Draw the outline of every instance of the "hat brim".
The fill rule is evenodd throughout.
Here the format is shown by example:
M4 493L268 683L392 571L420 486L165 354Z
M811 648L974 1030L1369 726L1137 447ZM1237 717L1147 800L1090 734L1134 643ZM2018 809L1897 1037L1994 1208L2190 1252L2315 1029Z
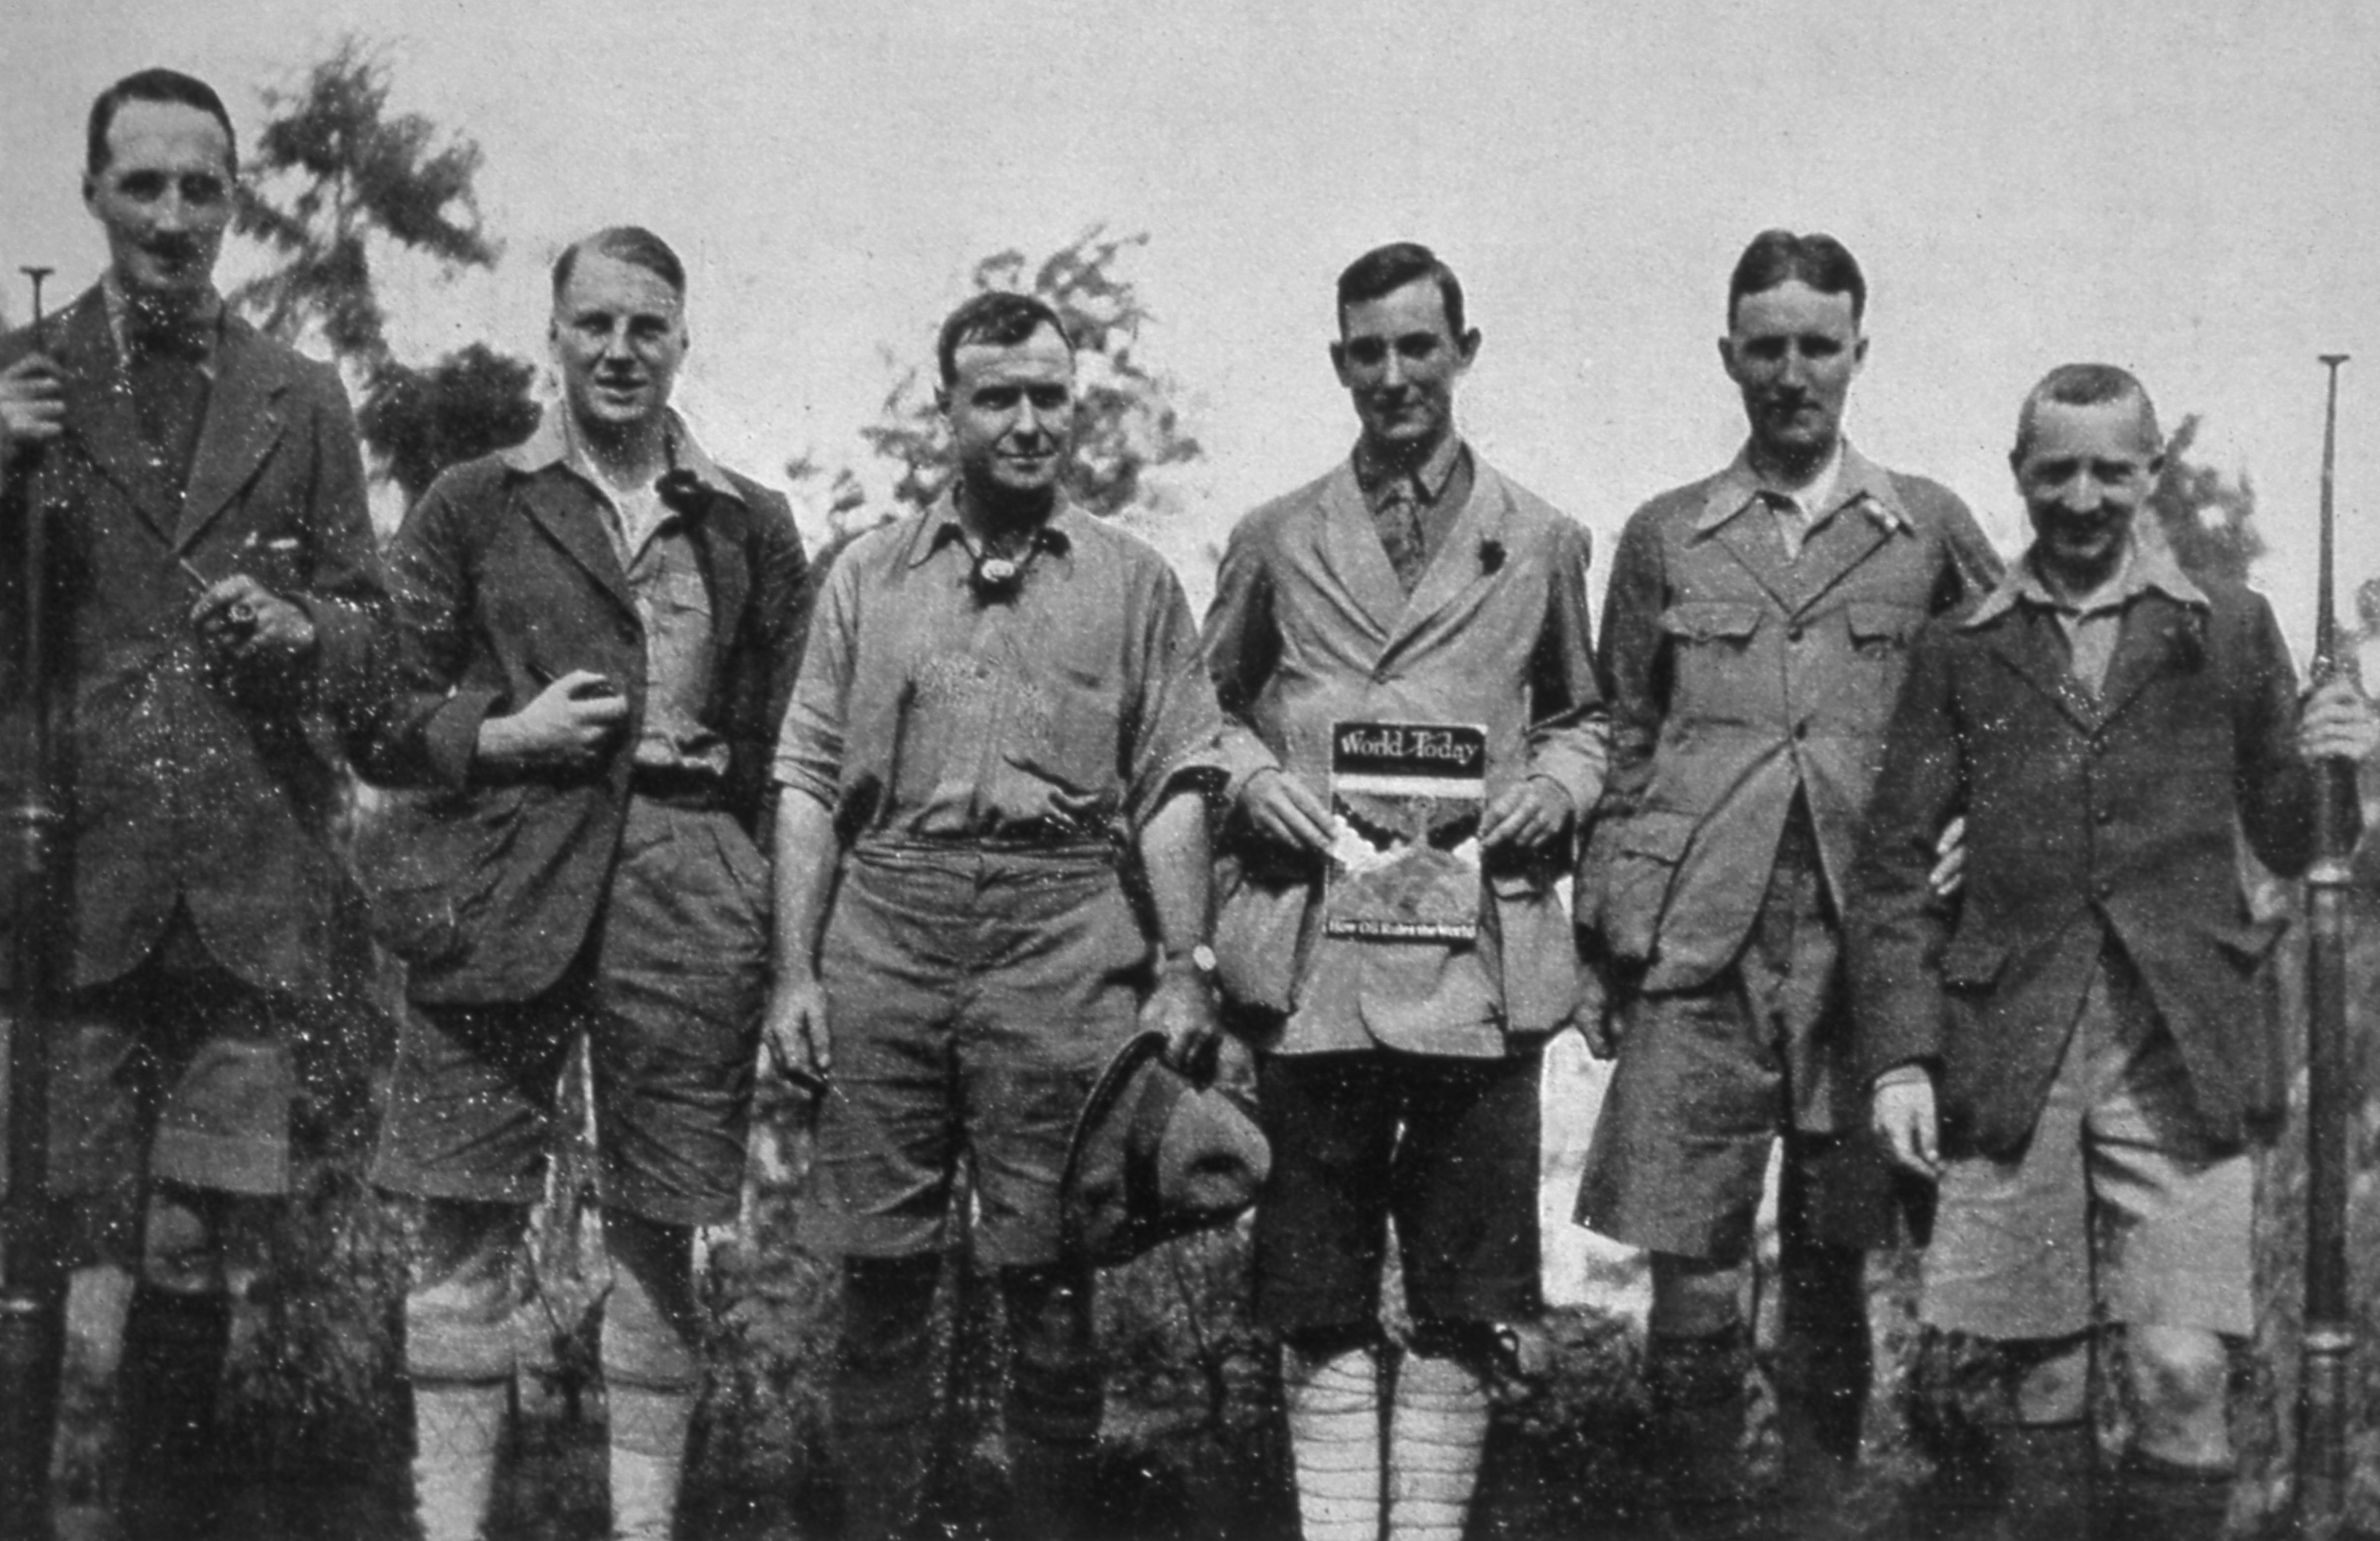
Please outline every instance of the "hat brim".
M1059 1190L1062 1208L1076 1187L1082 1157L1093 1135L1105 1122L1143 1066L1164 1051L1167 1040L1162 1033L1148 1030L1137 1033L1117 1050L1097 1078L1079 1112L1069 1138Z

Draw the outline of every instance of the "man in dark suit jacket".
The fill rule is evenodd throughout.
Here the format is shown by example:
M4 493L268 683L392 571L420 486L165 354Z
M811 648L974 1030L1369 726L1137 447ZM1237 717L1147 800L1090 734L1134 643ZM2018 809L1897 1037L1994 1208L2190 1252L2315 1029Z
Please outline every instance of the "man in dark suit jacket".
M1926 618L1983 592L1999 563L1961 501L1936 482L1877 467L1844 439L1841 417L1867 348L1862 270L1833 237L1775 230L1749 242L1730 279L1722 359L1742 397L1749 440L1731 467L1655 499L1630 517L1615 553L1600 641L1613 721L1610 787L1581 867L1577 903L1583 939L1614 988L1599 1052L1619 1056L1578 1199L1581 1221L1653 1254L1647 1380L1671 1426L1675 1506L1730 1534L1742 1488L1748 1347L1739 1302L1771 1151L1782 1144L1779 1426L1797 1503L1824 1514L1858 1450L1870 1377L1864 1251L1894 1236L1889 1174L1864 1140L1838 951L1851 855L1911 638Z
M589 1046L604 1234L614 1274L602 1325L614 1535L662 1537L671 1524L698 1369L691 1233L735 1214L766 974L770 873L757 843L767 761L805 632L806 560L784 499L713 465L667 403L687 342L681 261L650 231L615 226L573 244L554 265L551 338L565 399L526 444L455 467L410 512L388 556L397 611L395 700L370 761L374 773L420 789L389 828L379 900L387 935L410 964L408 1010L374 1174L382 1185L427 1201L407 1309L407 1354L418 1426L417 1498L429 1541L475 1536L482 1518L511 1373L509 1286L555 1128L557 1075L582 1036Z
M2085 1535L2095 1448L2085 1399L2095 1292L2126 1328L2136 1430L2120 1496L2137 1533L2179 1541L2221 1534L2230 1479L2224 1338L2252 1329L2251 1147L2275 1132L2286 1106L2281 1049L2253 982L2281 923L2252 920L2238 877L2236 829L2266 867L2293 875L2310 860L2316 757L2363 758L2380 739L2372 710L2343 679L2314 693L2300 720L2291 667L2267 604L2244 588L2183 575L2155 534L2133 527L2162 463L2162 438L2139 382L2108 365L2070 365L2050 372L2025 400L2011 463L2036 539L1994 594L1922 634L1893 721L1858 868L1851 938L1859 1055L1876 1131L1901 1166L1939 1182L1939 1213L1925 1261L1922 1316L1930 1326L1997 1345L1998 1391L1984 1431L2025 1535ZM1938 828L1960 812L1967 820L1966 887L1954 910L1935 903L1926 881ZM2093 1212L2113 1221L2112 1244L2094 1259Z
M54 903L68 998L55 1042L51 1178L61 1198L131 1198L113 1223L86 1209L103 1257L137 1266L120 1362L131 1529L201 1515L212 1408L229 1326L224 1250L237 1207L286 1192L296 1030L327 990L326 937L344 878L324 835L340 783L309 723L359 707L383 601L352 419L338 377L228 316L211 281L237 176L234 135L218 95L191 77L152 68L117 82L95 101L90 118L84 202L107 233L111 261L99 285L42 331L0 341L0 572L12 634L23 625L26 536L34 519L45 524L50 680L64 880L55 896L19 894L20 918Z

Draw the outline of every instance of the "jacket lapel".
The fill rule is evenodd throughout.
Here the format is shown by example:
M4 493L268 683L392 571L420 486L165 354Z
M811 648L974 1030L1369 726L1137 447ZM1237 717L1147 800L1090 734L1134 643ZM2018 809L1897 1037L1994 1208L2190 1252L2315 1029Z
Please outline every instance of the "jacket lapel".
M2073 679L2064 649L2047 634L2057 622L2030 606L2021 605L2009 610L1987 626L1991 652L2086 732L2096 727L2103 717L2101 710Z
M286 363L264 346L251 328L236 319L227 321L222 334L208 406L173 536L176 551L187 550L251 478L278 443L283 425L278 400L289 383Z
M62 375L67 429L94 467L120 488L161 538L170 539L176 518L171 489L160 479L143 443L137 411L120 374L115 346L108 326L104 299L95 285L50 330L59 340L55 354Z
M748 538L748 511L739 499L713 491L693 534L709 588L711 610L710 644L713 678L724 678L731 649L741 631L751 579L745 557Z
M1857 502L1838 508L1828 521L1805 539L1799 559L1785 569L1788 614L1798 613L1815 601L1892 538L1892 528L1868 515ZM1769 533L1782 546L1772 527Z
M593 505L593 493L578 487L568 474L558 472L528 474L520 497L532 520L623 610L635 619L638 614L620 561Z
M1747 506L1733 514L1713 532L1717 540L1788 614L1798 609L1799 592L1770 511L1765 506Z
M1402 604L1391 646L1404 642L1451 606L1490 571L1483 552L1490 540L1501 542L1511 497L1500 478L1474 453L1473 486L1464 506L1457 513L1454 524L1409 599Z
M2152 590L2135 600L2119 630L2118 643L2100 692L2099 711L2102 720L2114 717L2170 665L2185 656L2193 644L2196 617L2190 608Z
M1379 638L1385 641L1402 616L1408 603L1356 482L1351 462L1343 462L1326 481L1318 502L1322 528L1319 545L1324 563Z

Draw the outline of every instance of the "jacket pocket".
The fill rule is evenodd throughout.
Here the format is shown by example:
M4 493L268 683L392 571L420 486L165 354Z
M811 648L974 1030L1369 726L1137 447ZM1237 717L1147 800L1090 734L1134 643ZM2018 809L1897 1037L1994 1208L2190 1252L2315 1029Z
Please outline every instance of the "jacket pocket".
M2233 923L2214 922L2205 926L2205 931L2222 953L2245 973L2252 973L2260 968L2289 924L2285 917Z
M1763 610L1755 603L1735 601L1693 601L1675 603L1662 613L1659 623L1664 633L1691 643L1744 643L1756 633Z
M1925 613L1914 607L1877 601L1852 601L1845 606L1847 626L1855 646L1862 651L1900 651L1905 649L1925 619Z
M1606 945L1615 957L1633 962L1649 961L1664 908L1679 866L1700 822L1693 815L1659 809L1639 809L1617 835L1617 851L1609 868L1603 899L1602 926Z

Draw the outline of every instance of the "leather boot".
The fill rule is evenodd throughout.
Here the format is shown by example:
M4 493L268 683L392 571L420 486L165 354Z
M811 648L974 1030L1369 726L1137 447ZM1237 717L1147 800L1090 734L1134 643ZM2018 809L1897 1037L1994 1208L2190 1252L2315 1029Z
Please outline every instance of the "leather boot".
M122 1362L118 1372L119 1433L126 1471L120 1515L128 1541L190 1541L210 1533L226 1495L218 1450L216 1408L230 1329L230 1300L220 1292L181 1293L143 1284L136 1288L127 1317Z
M2227 1526L2235 1474L2232 1464L2203 1468L2174 1463L2135 1450L2127 1455L2103 1504L2101 1528L2094 1541L2219 1541Z
M1655 1333L1649 1341L1645 1374L1655 1414L1669 1450L1662 1474L1666 1511L1675 1533L1683 1538L1732 1538L1741 1533L1753 1512L1750 1470L1745 1448L1752 1356L1745 1330L1740 1325L1714 1334L1693 1336Z

